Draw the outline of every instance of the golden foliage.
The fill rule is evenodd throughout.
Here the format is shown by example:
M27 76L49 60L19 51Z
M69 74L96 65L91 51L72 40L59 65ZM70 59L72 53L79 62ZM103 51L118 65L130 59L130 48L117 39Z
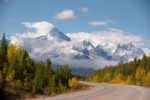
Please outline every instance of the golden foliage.
M78 85L78 82L76 78L74 77L71 79L69 79L69 85L70 87L74 87Z
M132 84L132 77L130 76L128 76L126 82L128 84Z
M146 76L144 84L145 86L150 87L150 71L149 71Z
M10 82L14 79L15 75L15 71L14 70L6 77L6 81L9 82Z
M144 83L146 74L145 70L140 68L139 66L136 71L136 76L135 77L136 81L136 85L142 85Z
M120 73L118 73L116 77L114 78L116 79L112 79L112 83L122 83L123 82L122 78L122 74Z
M93 79L93 82L98 82L99 80L99 76L97 75L95 75Z

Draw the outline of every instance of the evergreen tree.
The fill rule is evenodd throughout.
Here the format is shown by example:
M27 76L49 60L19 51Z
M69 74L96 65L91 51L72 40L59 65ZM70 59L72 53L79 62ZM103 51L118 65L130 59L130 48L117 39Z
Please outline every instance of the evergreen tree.
M56 87L55 76L53 75L51 79L50 78L49 83L47 89L47 94L52 96L56 94L57 87L56 89Z
M52 66L51 63L50 59L47 59L46 64L44 70L44 86L47 86L49 81L49 78L51 78L53 73L52 67L50 66Z
M57 93L62 93L66 91L66 87L64 86L63 85L60 79L58 83Z
M8 63L7 62L7 51L8 45L7 41L5 37L5 33L4 32L0 46L0 70L3 70L3 68L5 65L6 67Z

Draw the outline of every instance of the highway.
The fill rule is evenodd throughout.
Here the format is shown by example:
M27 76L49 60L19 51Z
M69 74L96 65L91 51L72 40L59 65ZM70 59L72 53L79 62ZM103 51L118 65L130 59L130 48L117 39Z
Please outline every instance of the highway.
M80 83L83 83L88 84L93 86L95 87L89 90L85 90L77 92L72 93L68 93L55 96L51 97L39 98L35 98L35 100L150 100L150 88L148 88L137 86L128 85L114 84L98 83L82 82Z

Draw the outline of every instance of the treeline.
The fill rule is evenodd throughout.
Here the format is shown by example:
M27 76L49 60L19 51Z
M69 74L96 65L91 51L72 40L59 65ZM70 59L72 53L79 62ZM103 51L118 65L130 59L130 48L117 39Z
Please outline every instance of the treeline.
M148 57L145 55L144 54L142 59L138 59L137 61L136 57L133 61L126 63L122 63L121 61L118 65L114 66L106 66L106 67L102 69L96 70L93 76L89 76L88 79L88 81L99 82L106 82L117 83L130 84L134 85L145 86L150 87L150 56Z
M5 38L5 34L3 34L3 36L2 40L0 44L0 98L5 97L8 95L12 94L15 95L21 95L26 92L31 94L34 95L38 93L42 94L53 95L64 92L70 87L70 88L75 86L76 84L77 86L77 80L74 78L71 79L72 75L71 76L71 71L68 65L57 65L57 66L56 70L53 70L52 65L50 59L47 59L46 63L45 64L42 60L40 63L35 63L35 61L31 59L27 51L22 49L21 47L12 44L8 44L6 39Z

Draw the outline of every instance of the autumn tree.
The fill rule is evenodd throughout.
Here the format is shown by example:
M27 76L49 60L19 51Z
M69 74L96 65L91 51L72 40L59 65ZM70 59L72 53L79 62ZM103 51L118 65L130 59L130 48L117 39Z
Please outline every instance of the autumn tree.
M71 88L71 89L75 88L78 84L78 82L76 78L74 77L70 79L69 80L69 85Z
M144 86L150 87L150 71L149 71L146 76L144 84Z
M145 76L145 70L140 68L139 66L136 71L136 77L135 75L136 81L136 85L142 85L144 82L145 78L146 74Z
M111 81L114 83L122 83L123 82L122 78L122 74L120 73L118 73L116 77Z
M93 82L99 82L99 76L96 74L97 75L93 76Z

